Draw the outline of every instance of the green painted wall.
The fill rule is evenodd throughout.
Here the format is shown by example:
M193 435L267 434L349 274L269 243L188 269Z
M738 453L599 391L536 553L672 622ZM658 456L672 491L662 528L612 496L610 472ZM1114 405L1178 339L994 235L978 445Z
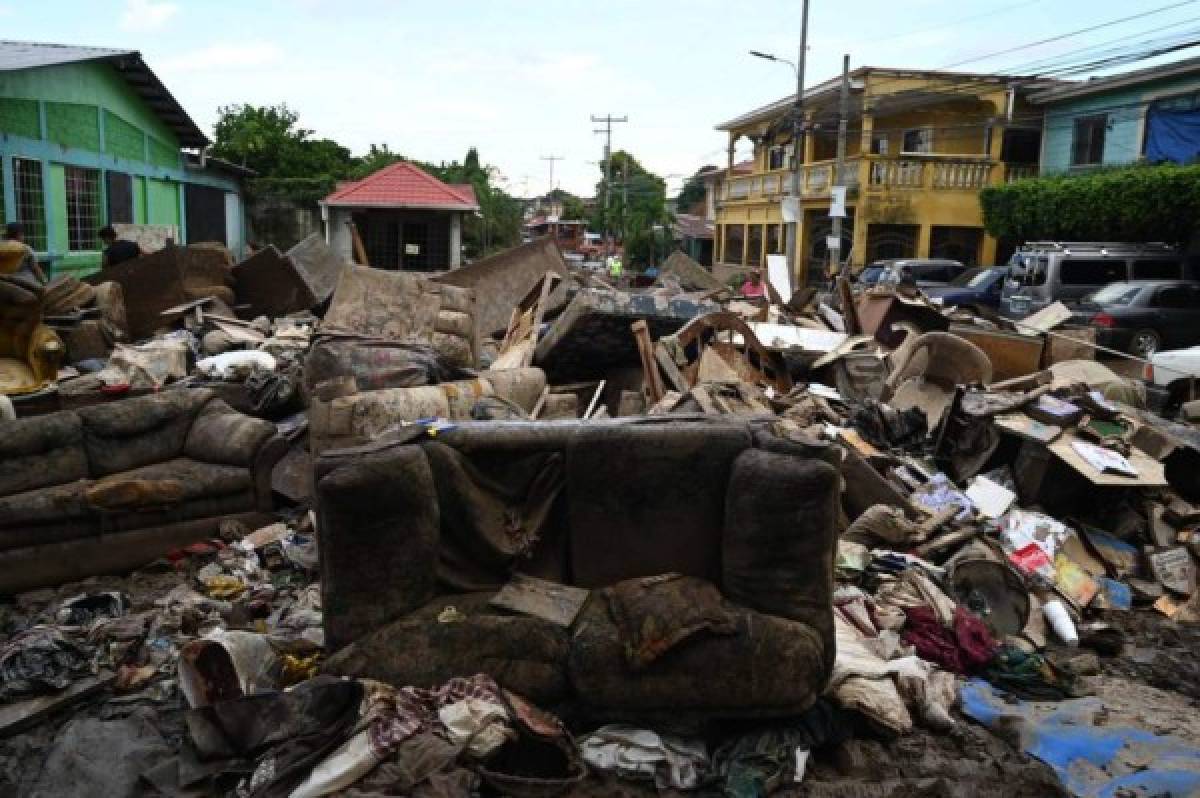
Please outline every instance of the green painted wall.
M180 225L179 184L173 182L150 179L146 181L147 191L147 201L149 206L147 224L163 224Z
M0 72L0 97L25 99L103 107L162 142L178 150L178 140L172 131L155 115L133 91L122 77L105 62L85 62L24 70Z
M49 245L53 251L65 254L55 263L53 269L54 274L60 274L64 272L76 272L87 273L99 268L102 257L100 251L68 252L69 237L68 233L65 170L65 165L50 163L50 182L46 189L46 203L51 225Z
M36 100L20 98L0 97L0 131L31 138L40 138L40 125L38 107Z

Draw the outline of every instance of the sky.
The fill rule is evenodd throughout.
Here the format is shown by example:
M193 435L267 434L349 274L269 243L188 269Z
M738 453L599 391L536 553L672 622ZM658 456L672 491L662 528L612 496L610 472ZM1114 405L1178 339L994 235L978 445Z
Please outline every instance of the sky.
M797 58L802 0L559 0L550 4L506 0L341 0L0 0L0 38L137 49L202 129L210 134L220 105L287 103L316 136L335 139L359 155L373 142L425 162L460 160L471 145L498 171L510 193L527 197L549 190L552 155L554 185L587 197L594 193L604 142L591 115L627 116L629 122L614 125L613 148L629 150L650 170L666 178L672 194L699 166L725 163L727 140L714 126L795 91L793 68L749 56L750 49ZM843 53L850 53L852 68L866 65L932 69L965 62L958 70L1024 72L1022 66L1103 43L1127 41L1153 29L1200 27L1200 0L1111 27L990 58L982 56L1173 4L1171 0L843 0L811 0L806 84L813 85L838 75ZM1173 58L1200 54L1199 47Z

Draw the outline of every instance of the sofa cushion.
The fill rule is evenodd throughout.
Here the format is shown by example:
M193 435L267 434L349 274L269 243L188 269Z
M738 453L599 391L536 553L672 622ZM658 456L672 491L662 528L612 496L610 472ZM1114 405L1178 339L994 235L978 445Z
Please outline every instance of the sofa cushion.
M222 400L216 399L205 404L187 434L182 453L193 460L237 466L250 466L260 449L276 432L275 425L267 421L238 413Z
M68 483L88 476L88 462L83 443L82 423L75 412L63 411L42 416L0 423L0 495L8 495L54 485Z
M78 480L73 482L33 489L0 497L0 529L85 518L91 514L85 498L86 480ZM9 536L6 532L0 532L0 548L8 548Z
M572 582L583 587L604 587L629 578L675 572L719 583L721 542L728 479L733 460L751 445L750 433L744 424L662 422L639 424L601 424L579 429L567 443L567 486Z
M97 477L123 472L142 466L166 461L179 457L193 422L201 407L213 398L211 392L205 390L175 389L148 396L81 408L77 412L83 421L83 438L91 475Z
M828 642L827 653L832 657L833 626L832 603L836 549L836 520L839 473L825 462L752 449L740 455L734 463L729 483L722 553L723 592L730 600L761 612L807 623Z
M181 502L231 495L251 489L253 485L251 472L243 467L203 462L184 457L177 457L169 460L131 469L109 478L126 480L167 481L178 482L182 489Z
M453 677L487 673L502 686L542 705L565 699L568 691L566 673L568 630L537 618L505 614L487 604L493 592L442 596L402 619L380 627L330 657L323 667L323 672L358 678L369 678L393 684L431 688ZM450 606L454 608L454 620L438 621Z
M573 690L585 704L601 709L605 714L632 720L657 713L699 710L709 718L794 714L808 708L827 685L829 673L824 664L826 643L814 629L803 623L759 613L727 603L726 608L736 620L734 635L696 635L676 646L647 667L635 672L627 666L621 638L604 602L593 595L575 622L567 670Z

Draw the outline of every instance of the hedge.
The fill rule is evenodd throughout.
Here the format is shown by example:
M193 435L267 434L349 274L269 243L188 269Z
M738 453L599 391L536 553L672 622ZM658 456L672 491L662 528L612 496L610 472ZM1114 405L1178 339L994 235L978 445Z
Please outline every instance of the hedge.
M994 236L1013 240L1142 241L1185 242L1200 226L1200 165L1158 165L1128 167L1067 175L1025 179L1006 185L985 187L980 195L985 227Z

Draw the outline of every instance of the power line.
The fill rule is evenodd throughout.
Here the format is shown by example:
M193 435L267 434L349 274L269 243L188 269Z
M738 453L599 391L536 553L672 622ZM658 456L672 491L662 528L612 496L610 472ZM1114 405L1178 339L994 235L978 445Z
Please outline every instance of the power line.
M540 160L549 162L549 191L552 193L555 187L553 175L554 173L554 163L565 159L561 156L548 155L550 156L539 156Z
M602 117L591 115L592 124L604 123L605 127L601 130L594 130L595 134L605 134L604 159L605 178L604 183L604 228L606 253L608 252L609 242L609 216L608 212L610 203L611 189L611 149L612 127L613 123L628 123L628 116L614 117L610 112Z

